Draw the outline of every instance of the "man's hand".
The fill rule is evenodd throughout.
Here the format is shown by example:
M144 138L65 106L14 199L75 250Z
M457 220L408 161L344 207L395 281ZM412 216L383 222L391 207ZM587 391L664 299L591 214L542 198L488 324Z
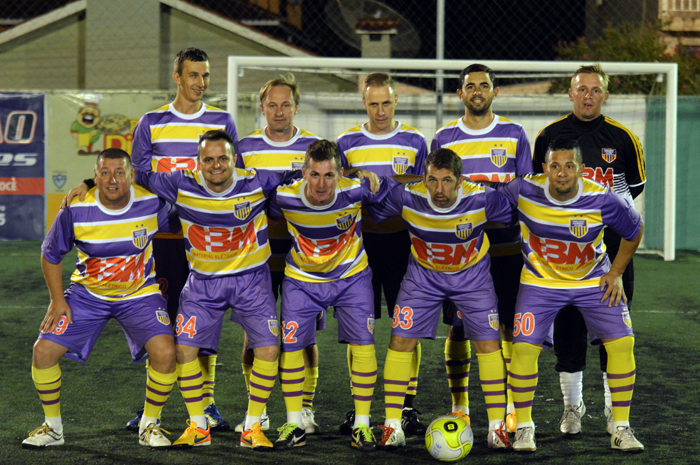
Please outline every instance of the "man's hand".
M73 323L72 318L71 310L64 298L61 296L59 299L51 300L45 316L40 327L41 333L48 333L53 331L56 327L59 321L63 315L66 315L68 323Z
M80 197L80 201L84 201L86 195L89 190L87 185L85 183L81 183L81 184L77 186L70 190L68 194L63 198L60 208L62 210L69 207L70 203L73 199L75 197L79 195Z
M623 276L615 272L611 271L600 278L600 291L606 290L602 298L601 297L601 302L605 302L609 297L608 307L612 307L614 301L614 306L618 306L621 299L627 304L627 298L624 292L622 277Z
M370 187L373 194L375 194L379 191L380 184L378 176L374 173L367 170L361 169L356 172L357 177L360 179L368 178L370 183Z

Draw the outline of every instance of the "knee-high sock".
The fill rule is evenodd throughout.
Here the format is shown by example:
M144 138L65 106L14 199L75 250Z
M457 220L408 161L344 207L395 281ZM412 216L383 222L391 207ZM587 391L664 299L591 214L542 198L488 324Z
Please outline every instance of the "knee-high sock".
M506 403L506 371L501 350L483 354L477 353L477 357L479 362L479 373L481 386L485 401L489 422L498 420L502 421L505 415Z
M384 368L385 409L385 415L387 420L391 419L398 420L400 424L404 404L404 400L411 377L412 361L414 357L413 353L405 352L398 352L388 348Z
M418 378L419 373L422 354L422 349L419 341L412 353L410 372L410 378L406 394L414 396L417 394Z
M250 386L249 386L251 374L253 367L253 365L249 365L244 363L241 364L242 368L242 374L244 375L245 383L248 394L249 395L250 390Z
M175 372L166 374L157 372L150 364L147 371L146 398L144 406L144 417L157 418L163 408L174 385L177 380L177 373Z
M203 401L205 408L214 403L215 372L216 368L217 354L212 354L210 355L199 355L198 358L202 372L203 386Z
M629 336L604 344L608 354L607 378L611 394L614 426L629 426L629 414L636 376L636 366L633 352L634 342L634 338Z
M471 348L468 340L459 342L447 339L445 346L445 363L447 375L453 406L460 406L469 407L468 392L469 375L471 356Z
M533 401L538 379L538 365L537 361L541 351L541 347L526 343L515 343L513 346L513 356L511 364L511 381L517 420L517 427L530 426L534 426L531 414Z
M346 353L349 372L350 378L350 383L351 395L353 395L354 394L352 386L352 368L351 370L352 364L352 353L350 344L348 344Z
M351 373L353 393L356 416L356 426L359 424L369 425L370 408L377 377L377 365L374 345L351 345L352 360Z
M250 387L249 398L245 430L251 429L254 423L259 422L276 380L279 368L279 364L277 360L271 362L261 360L255 357L250 380Z
M290 352L282 352L280 359L280 366L279 371L280 377L280 381L287 411L287 423L296 423L301 426L302 399L302 395L305 378L304 360L302 350Z
M32 366L32 377L35 387L40 398L45 415L47 425L56 431L62 431L62 426L60 408L60 391L62 383L61 369L57 364L52 367L45 369L39 369Z
M305 379L303 387L302 401L303 407L311 410L313 407L313 400L315 396L315 391L317 386L318 378L318 367L305 367Z
M512 407L513 403L513 399L511 386L510 375L510 368L512 356L513 349L513 345L512 341L508 341L504 339L502 342L502 353L506 369L507 379L507 405Z
M201 420L204 416L204 406L202 398L203 382L199 360L195 359L193 361L183 364L177 364L176 367L178 385L186 405L190 419L196 423L198 427L204 428L206 422Z

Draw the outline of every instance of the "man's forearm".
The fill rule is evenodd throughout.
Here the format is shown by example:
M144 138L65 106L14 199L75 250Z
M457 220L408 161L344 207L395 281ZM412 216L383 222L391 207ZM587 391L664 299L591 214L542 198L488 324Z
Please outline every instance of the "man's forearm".
M643 223L638 234L631 242L624 239L621 240L619 249L614 261L613 262L610 271L622 275L637 249L641 241L644 230L644 226Z
M61 263L57 264L50 263L42 254L41 261L42 271L49 290L51 300L54 300L63 296L62 271L62 267Z

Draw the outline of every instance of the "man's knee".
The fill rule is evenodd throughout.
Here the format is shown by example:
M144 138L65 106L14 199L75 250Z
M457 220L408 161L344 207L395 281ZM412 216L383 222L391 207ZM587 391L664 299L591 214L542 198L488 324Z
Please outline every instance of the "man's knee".
M256 348L254 350L255 358L263 361L272 362L276 361L278 356L279 350L278 346L273 345L271 346L267 346Z
M59 360L66 352L67 348L53 342L43 339L38 339L34 345L33 350L33 367L40 369L47 369L57 364Z

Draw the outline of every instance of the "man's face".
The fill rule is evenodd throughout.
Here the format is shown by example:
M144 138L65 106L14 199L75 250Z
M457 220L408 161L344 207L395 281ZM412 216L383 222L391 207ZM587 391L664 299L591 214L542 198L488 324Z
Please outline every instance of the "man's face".
M602 106L608 99L609 93L605 87L604 81L602 77L596 73L582 73L573 78L571 87L569 90L570 101L574 102L573 114L581 121L590 121L595 119L601 114Z
M200 101L203 97L208 87L210 76L209 62L195 62L186 60L183 65L182 74L173 73L173 78L178 86L178 95L183 97L187 101L192 103Z
M496 97L498 93L498 88L494 88L492 83L487 73L483 72L473 72L466 75L463 84L462 88L457 91L458 96L464 103L465 107L469 113L475 116L481 116L486 114L489 110L493 101Z
M218 140L214 141L206 140L200 144L199 153L200 170L209 188L216 192L220 192L228 188L233 183L233 172L235 164L235 157L232 152L232 148L228 142L224 140Z
M398 96L389 85L385 86L370 86L365 89L363 96L363 105L367 112L369 118L368 129L371 134L387 134L394 130L394 114L398 98Z
M330 160L318 161L311 159L307 166L302 167L302 171L303 177L306 182L305 189L305 195L310 204L317 206L324 206L330 204L334 199L337 184L342 177L343 169L337 169L334 162Z
M428 166L424 176L424 180L433 204L438 207L443 208L449 208L456 202L458 194L458 180L450 169L437 169L433 166Z
M278 133L282 133L286 132L293 127L293 117L297 114L298 108L295 104L292 90L286 86L275 86L270 88L264 100L261 104L261 112L265 117L270 130Z
M543 170L549 180L549 192L556 200L563 201L569 200L577 194L578 188L578 181L582 174L582 166L575 161L574 150L557 150L549 153L546 158L543 164Z
M100 200L105 207L116 210L123 208L128 204L130 197L130 189L133 178L132 170L128 165L124 159L112 159L102 158L99 163L95 168L95 181L99 194Z

